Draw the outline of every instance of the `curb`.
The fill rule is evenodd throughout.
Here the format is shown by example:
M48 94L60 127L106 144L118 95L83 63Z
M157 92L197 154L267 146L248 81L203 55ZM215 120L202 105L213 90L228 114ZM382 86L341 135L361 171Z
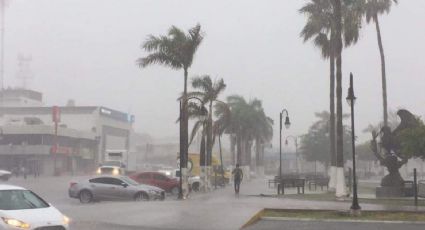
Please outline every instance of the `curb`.
M331 222L336 223L334 222L353 223L376 223L397 224L414 224L421 225L425 224L425 222L423 221L389 221L369 220L348 220L328 219L322 219L304 218L300 218L280 217L260 217L260 220L271 221L295 221L316 222Z
M395 221L383 220L361 220L339 219L324 219L304 218L282 217L267 217L263 216L266 211L269 210L282 211L286 210L297 211L307 211L305 212L314 211L338 211L336 210L314 209L274 209L264 208L258 212L245 223L240 229L244 229L252 225L261 220L268 221L295 221L316 222L349 223L373 223L396 224L408 224L421 225L425 225L425 221L399 221L393 220ZM365 210L368 211L383 211L381 210ZM414 211L403 211L406 212L416 212ZM390 212L399 212L397 211L387 211Z
M258 212L245 223L240 229L244 229L254 224L263 218L262 215L264 214L265 210L266 209L263 209Z

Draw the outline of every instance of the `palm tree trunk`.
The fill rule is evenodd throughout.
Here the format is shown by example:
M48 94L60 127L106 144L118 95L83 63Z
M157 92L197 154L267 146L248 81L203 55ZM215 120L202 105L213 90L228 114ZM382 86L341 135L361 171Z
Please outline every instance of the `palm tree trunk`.
M260 142L257 137L255 141L255 169L258 174L258 169L260 165Z
M207 166L211 166L212 160L212 147L213 149L212 142L212 131L213 133L212 126L212 102L210 102L209 109L207 127L206 132L207 130Z
M329 174L330 178L328 186L330 190L335 190L336 182L336 158L335 123L335 52L332 43L335 41L333 32L331 32L331 36L330 59L330 117L329 121L330 147L331 160L330 165L331 165Z
M182 170L181 172L182 182L182 198L186 197L188 193L188 188L187 184L188 178L187 166L188 158L188 112L187 85L188 71L186 67L184 70L184 89L182 99L183 103L182 104L181 112L180 131L180 150L181 158L180 162Z
M381 66L382 82L382 86L383 106L383 112L384 126L388 126L388 117L387 98L387 93L386 76L385 57L384 52L381 35L379 22L377 14L375 14L373 18L376 26L378 44L380 53L381 61Z
M205 136L204 131L202 134L200 148L200 166L202 167L206 166L206 155ZM204 126L205 128L205 125Z
M231 157L231 165L235 165L236 163L236 158L235 160L236 154L236 138L234 134L230 134L229 137L230 135L230 141Z
M224 169L223 159L222 152L221 138L221 134L219 134L218 139L219 146L220 158L220 165L221 171L220 169L223 185L224 186L225 184Z
M237 164L241 165L242 163L242 138L240 133L237 133L236 136L236 143L237 147L236 145L237 150L236 157L236 164Z
M247 164L251 169L252 165L252 142L251 140L247 140L246 143L246 154Z
M333 0L332 3L333 3L335 20L336 28L336 94L337 98L336 113L336 153L337 159L336 163L337 169L336 192L336 196L339 197L346 195L345 186L344 168L343 149L343 134L342 111L342 21L341 0Z
M202 191L206 191L207 190L206 187L207 183L206 182L206 168L205 170L206 162L206 147L205 138L206 140L205 133L205 127L206 125L204 123L203 128L204 128L203 130L201 143L200 150L200 167L201 171L200 173L200 177L202 184Z
M210 183L210 179L212 175L212 166L211 168L212 162L212 147L213 149L212 142L212 131L213 133L212 126L212 102L210 102L208 114L207 129L206 128L207 134L207 149L206 154L207 152L206 159L206 179L207 189L208 191L211 187Z

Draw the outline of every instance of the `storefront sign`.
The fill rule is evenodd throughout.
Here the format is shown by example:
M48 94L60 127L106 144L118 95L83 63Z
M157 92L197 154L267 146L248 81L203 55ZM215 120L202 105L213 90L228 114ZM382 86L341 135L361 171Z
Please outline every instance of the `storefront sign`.
M54 145L52 146L51 147L50 152L53 154L60 154L71 155L73 151L72 148L68 147Z
M52 109L52 121L56 123L60 122L61 119L60 114L60 108L57 106L53 106Z

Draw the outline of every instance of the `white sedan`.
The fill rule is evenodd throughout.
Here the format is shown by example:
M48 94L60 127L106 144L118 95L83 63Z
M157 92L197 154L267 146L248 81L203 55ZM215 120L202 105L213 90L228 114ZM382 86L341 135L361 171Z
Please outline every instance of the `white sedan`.
M50 229L65 230L69 229L69 218L64 215L54 207L45 201L33 192L20 187L9 185L0 184L0 230L9 230L24 229L28 230L41 229Z

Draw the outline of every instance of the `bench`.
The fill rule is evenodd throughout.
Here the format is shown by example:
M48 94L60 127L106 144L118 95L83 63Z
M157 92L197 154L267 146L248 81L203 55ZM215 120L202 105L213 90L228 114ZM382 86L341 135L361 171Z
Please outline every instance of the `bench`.
M305 179L297 178L282 178L284 179L277 180L278 186L278 194L284 194L285 188L297 188L297 194L301 194L301 190L303 195L305 191Z
M311 190L311 188L314 184L314 188L315 192L317 190L317 186L319 186L321 187L321 191L323 191L323 187L326 187L328 189L329 180L331 180L327 177L312 177L314 178L309 178L307 182L308 184L309 190Z

